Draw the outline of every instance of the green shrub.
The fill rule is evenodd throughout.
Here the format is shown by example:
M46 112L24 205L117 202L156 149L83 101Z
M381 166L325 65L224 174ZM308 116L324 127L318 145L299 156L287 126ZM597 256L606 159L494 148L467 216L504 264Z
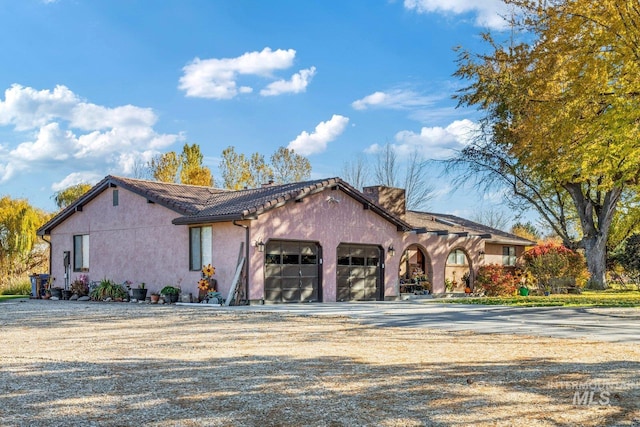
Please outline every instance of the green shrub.
M475 283L476 285L481 287L484 291L485 295L490 296L509 296L514 295L515 291L520 285L521 278L515 275L513 269L497 264L489 264L479 268Z
M100 283L96 288L91 291L90 297L95 300L103 300L107 298L118 299L120 298L125 299L128 295L127 291L123 287L121 284L117 284L110 280L105 278Z
M14 278L6 281L0 288L0 295L20 295L29 296L31 293L31 283L29 279L24 279Z

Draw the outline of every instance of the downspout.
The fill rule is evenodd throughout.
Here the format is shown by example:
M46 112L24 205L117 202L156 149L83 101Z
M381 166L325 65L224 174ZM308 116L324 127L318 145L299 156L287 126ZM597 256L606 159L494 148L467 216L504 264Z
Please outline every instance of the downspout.
M249 265L249 228L247 225L239 224L238 225L237 220L232 220L233 225L241 227L245 229L245 261L244 265L245 271L245 296L247 304L249 303L249 270L250 272Z
M41 237L43 241L44 241L48 244L49 248L49 270L48 272L51 278L52 270L52 245L50 240L46 240L45 237L44 233Z

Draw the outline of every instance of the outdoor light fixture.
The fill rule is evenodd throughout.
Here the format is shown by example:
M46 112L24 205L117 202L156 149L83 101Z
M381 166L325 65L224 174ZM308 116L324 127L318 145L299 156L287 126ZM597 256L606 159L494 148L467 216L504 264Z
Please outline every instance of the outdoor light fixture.
M484 259L485 253L485 251L484 250L480 250L479 253L479 257L480 259Z
M265 248L265 245L263 241L261 239L260 241L256 243L257 250L260 252L264 252Z
M393 246L394 245L390 245L388 249L388 252L391 257L393 257L395 254L395 250Z

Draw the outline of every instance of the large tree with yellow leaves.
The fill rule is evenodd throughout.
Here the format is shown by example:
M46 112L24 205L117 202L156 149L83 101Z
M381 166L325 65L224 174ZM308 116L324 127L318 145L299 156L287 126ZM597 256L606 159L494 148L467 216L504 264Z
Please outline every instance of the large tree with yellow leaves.
M515 10L509 39L501 44L490 34L483 34L489 48L483 53L460 52L457 75L471 83L457 95L461 105L475 106L484 113L481 135L454 160L453 165L468 167L467 171L483 177L484 183L497 182L508 185L519 199L532 204L569 246L584 248L593 286L605 288L606 243L618 204L625 191L636 191L640 176L640 8L638 0L505 0Z

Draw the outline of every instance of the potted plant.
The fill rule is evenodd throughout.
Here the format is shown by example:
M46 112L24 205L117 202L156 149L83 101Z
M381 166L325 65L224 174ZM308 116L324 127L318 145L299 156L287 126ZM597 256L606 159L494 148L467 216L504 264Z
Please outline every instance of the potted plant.
M127 292L123 286L105 278L100 283L96 288L91 291L90 296L92 299L101 301L108 300L122 301L127 298L128 295Z
M155 304L159 302L160 294L157 292L152 292L150 296L150 300L152 304Z
M52 287L51 290L51 297L56 297L54 298L62 299L63 295L62 293L63 289L64 288L58 287Z
M176 287L170 285L166 285L160 292L160 293L165 301L165 302L170 303L174 303L178 301L178 297L180 292L180 289Z
M146 300L147 291L149 290L144 286L146 286L144 282L143 282L139 284L138 288L131 289L132 294L132 298L138 300L138 301L142 301Z

